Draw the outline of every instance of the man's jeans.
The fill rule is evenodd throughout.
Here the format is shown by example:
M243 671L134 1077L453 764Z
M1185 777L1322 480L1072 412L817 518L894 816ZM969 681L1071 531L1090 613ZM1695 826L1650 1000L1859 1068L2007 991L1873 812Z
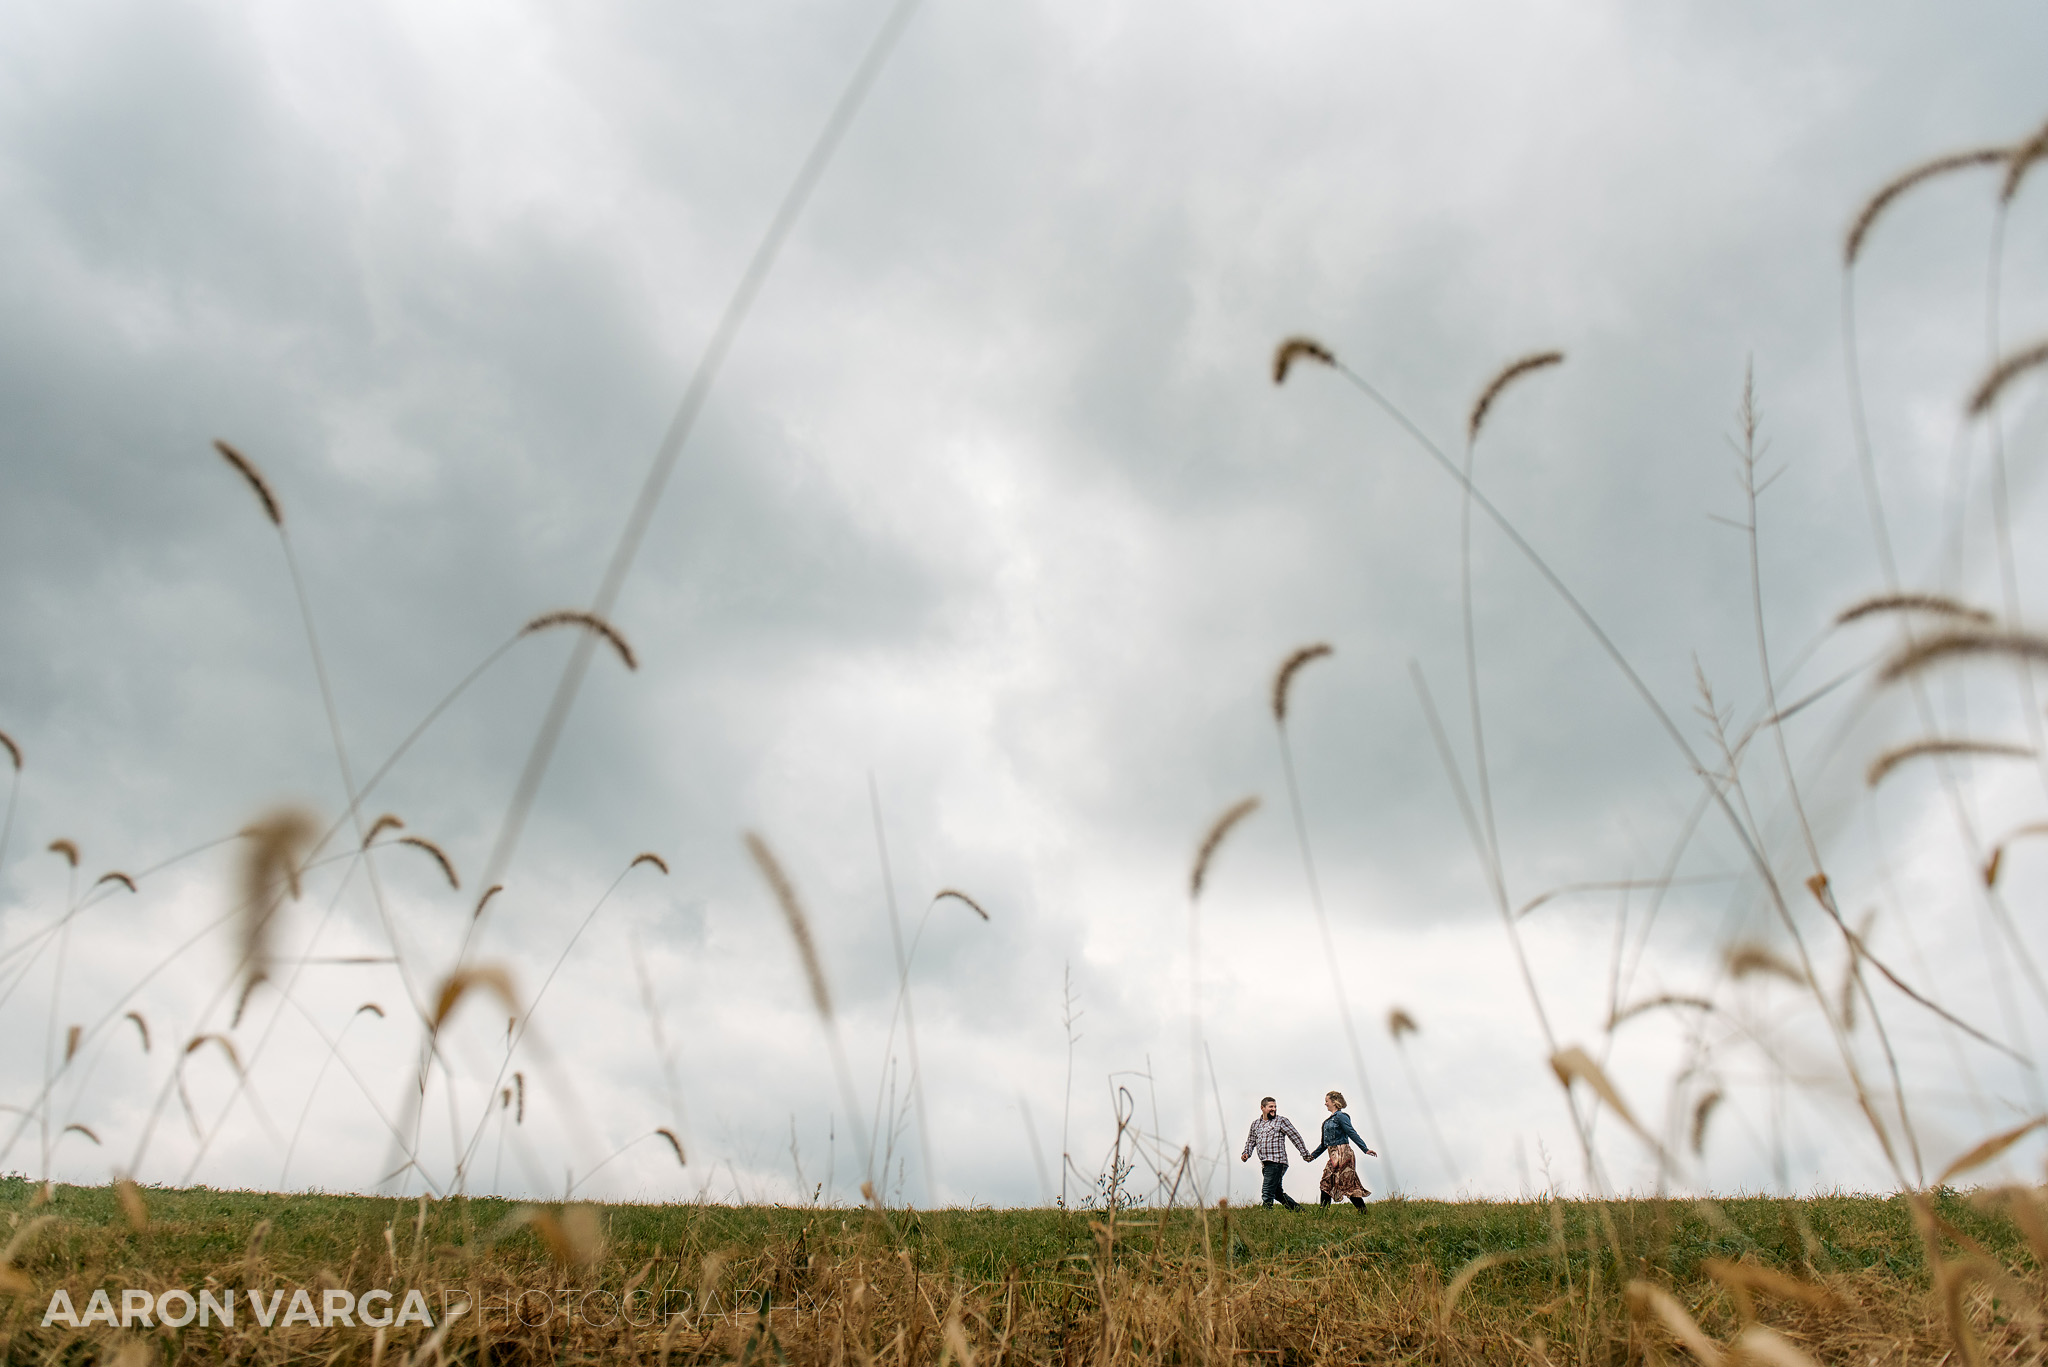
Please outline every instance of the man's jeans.
M1261 1197L1263 1206L1270 1207L1276 1199L1289 1209L1299 1209L1298 1203L1284 1191L1282 1184L1288 1168L1288 1163L1262 1162L1263 1182Z

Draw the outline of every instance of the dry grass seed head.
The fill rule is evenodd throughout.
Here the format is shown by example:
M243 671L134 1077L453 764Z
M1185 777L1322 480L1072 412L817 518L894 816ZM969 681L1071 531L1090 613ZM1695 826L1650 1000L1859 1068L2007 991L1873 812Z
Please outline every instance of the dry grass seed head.
M570 625L579 627L597 635L611 646L629 670L637 670L637 659L632 649L621 633L605 619L592 612L581 610L558 610L535 617L522 628L520 635L528 635L557 626Z
M1618 1009L1612 1014L1607 1026L1609 1031L1638 1015L1657 1009L1680 1008L1693 1009L1712 1012L1716 1007L1706 998L1684 994L1661 994Z
M59 838L50 842L46 849L50 852L56 853L65 858L70 867L77 868L80 861L80 853L75 843L67 838Z
M1630 1310L1638 1319L1655 1319L1705 1367L1721 1367L1725 1360L1722 1350L1698 1325L1682 1304L1662 1287L1643 1280L1631 1280L1625 1288Z
M1725 965L1730 977L1738 980L1760 973L1779 977L1798 986L1807 986L1807 980L1804 974L1768 948L1753 942L1744 942L1730 949L1725 957Z
M213 444L218 453L246 480L260 501L269 520L281 529L282 523L281 508L266 480L254 463L225 440L216 439Z
M1471 409L1468 420L1468 440L1475 440L1491 407L1499 396L1511 383L1535 371L1560 364L1566 359L1561 351L1552 350L1523 356L1505 366L1482 391Z
M680 1165L686 1166L687 1162L682 1143L673 1130L667 1127L661 1127L654 1130L655 1134L665 1139L673 1150Z
M1419 1026L1413 1016L1403 1008L1397 1006L1390 1010L1387 1019L1387 1027L1391 1037L1398 1043L1406 1034L1419 1033Z
M1190 875L1190 892L1192 897L1199 897L1203 889L1208 869L1215 854L1231 830L1260 806L1260 798L1249 795L1223 812L1211 826L1200 844Z
M1751 1263L1709 1258L1701 1262L1700 1269L1727 1289L1744 1322L1755 1320L1755 1313L1751 1293L1760 1293L1777 1299L1797 1302L1821 1310L1843 1309L1841 1298L1825 1288L1770 1268Z
M1569 1046L1551 1055L1550 1064L1560 1083L1568 1090L1574 1081L1584 1081L1604 1103L1648 1145L1661 1153L1661 1146L1637 1120L1602 1068L1580 1046Z
M768 845L756 833L748 832L743 836L746 846L757 867L769 885L796 945L816 1009L822 1018L832 1020L833 1011L829 990L808 919L791 883Z
M516 1018L521 1009L509 971L502 964L480 964L458 969L445 979L438 990L431 1024L435 1032L439 1030L465 996L477 989L489 990Z
M362 847L367 848L374 842L379 834L388 829L403 829L405 823L393 813L386 812L377 817L363 837Z
M2048 363L2048 340L2044 340L2006 358L1992 369L1973 392L1966 410L1973 417L1982 416L1996 403L2001 393L2010 383L2026 373Z
M2048 1122L2048 1116L2036 1116L2028 1121L1984 1139L1949 1164L1935 1181L1935 1187L1947 1186L1952 1178L1993 1161L2018 1142Z
M151 1051L151 1040L150 1033L146 1020L139 1012L131 1010L125 1014L124 1018L134 1023L140 1035L143 1049L146 1055Z
M1284 383L1293 364L1298 359L1307 359L1326 365L1335 365L1335 359L1332 352L1314 339L1297 335L1286 339L1277 347L1273 361L1273 379L1276 386Z
M564 1269L587 1271L596 1267L603 1255L604 1243L602 1224L594 1208L580 1203L563 1207L559 1213L531 1207L527 1213L527 1221L544 1244L553 1260Z
M124 1214L131 1228L138 1233L147 1232L150 1222L148 1206L138 1186L131 1178L122 1176L115 1183L115 1191Z
M13 770L18 773L22 768L23 763L21 751L15 741L5 731L0 731L0 748L4 748L11 760Z
M1835 620L1839 627L1876 614L1916 612L1958 618L1989 626L1995 619L1991 612L1965 604L1943 595L1923 593L1891 593L1876 595L1862 600L1841 612Z
M2048 660L2048 638L2021 632L1955 630L1916 642L1892 657L1878 673L1879 683L1889 684L1928 666L1954 657L1999 656L2020 659Z
M429 839L414 835L400 836L395 843L407 845L420 849L430 855L438 864L452 889L460 889L459 879L450 859L440 847Z
M2011 150L2007 160L2007 173L2000 192L2000 203L2009 205L2016 196L2025 177L2033 165L2048 157L2048 123L2044 123L2029 139Z
M76 1024L67 1027L64 1060L66 1064L72 1061L80 1046L83 1035L83 1026Z
M1852 224L1845 238L1844 262L1847 268L1855 265L1866 237L1877 219L1890 204L1907 191L1929 180L1956 170L2002 164L2009 160L2010 150L2004 147L1986 147L1934 158L1906 171L1881 188L1866 204Z
M1983 757L2032 758L2035 752L2029 747L2012 743L1950 738L1934 738L1909 743L1885 752L1870 764L1866 777L1867 786L1874 789L1897 767L1913 759L1938 755L1962 755Z
M2021 826L2012 831L1994 846L1983 870L1983 876L1986 887L1995 886L2000 871L2005 850L2015 842L2024 837L2048 835L2048 822L2036 822Z
M975 913L986 923L991 920L988 912L974 899L964 892L953 888L944 888L934 895L933 903L949 898L959 901Z
M380 1019L385 1018L386 1013L378 1003L372 1001L361 1004L353 1014L358 1015L368 1012L374 1014Z
M481 895L472 914L472 920L480 918L486 906L493 898L504 890L504 884L493 884Z
M303 810L283 807L261 818L240 833L248 842L240 869L240 922L242 959L245 975L244 1000L255 984L267 977L270 961L270 932L275 913L286 895L295 900L300 894L300 864L318 833L318 822Z
M134 893L138 891L134 879L124 872L116 870L110 870L99 877L93 884L95 888L108 883L117 883L126 888L129 892Z
M101 1146L101 1141L94 1130L84 1124L75 1122L64 1127L62 1133L79 1133L96 1146Z
M1760 1363L1764 1367L1819 1367L1817 1361L1780 1333L1761 1325L1751 1324L1735 1338L1733 1345L1740 1361Z
M1722 1090L1717 1087L1704 1094L1694 1106L1690 1129L1690 1145L1695 1156L1702 1156L1708 1123L1713 1113L1725 1097Z
M651 852L642 852L636 856L629 865L629 870L642 864L650 864L657 868L664 875L671 873L668 863L658 854Z
M1286 720L1289 695L1294 676L1302 668L1315 660L1333 655L1333 649L1329 644L1318 642L1298 648L1284 660L1275 675L1272 690L1272 708L1276 722L1284 724Z

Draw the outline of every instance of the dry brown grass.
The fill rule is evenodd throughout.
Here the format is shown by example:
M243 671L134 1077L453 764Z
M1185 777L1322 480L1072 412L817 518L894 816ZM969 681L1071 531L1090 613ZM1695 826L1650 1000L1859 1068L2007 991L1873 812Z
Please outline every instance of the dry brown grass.
M2009 356L1992 368L1972 394L1966 409L1971 416L1981 416L1993 407L2007 386L2023 375L2048 363L2048 341L2042 341Z
M1897 613L1922 613L1962 619L1989 626L1995 619L1992 613L1937 594L1901 592L1876 595L1860 601L1840 613L1835 620L1837 625L1847 625L1873 615Z
M1932 179L1956 171L1973 167L2006 164L2011 156L2011 149L2004 147L1984 147L1931 159L1900 174L1874 194L1855 219L1845 238L1844 259L1847 266L1854 267L1869 232L1881 214L1900 196L1909 190Z
M1260 799L1249 795L1232 806L1219 816L1208 830L1199 846L1190 874L1190 896L1198 899L1203 889L1208 869L1216 853L1232 829L1260 807Z
M2032 758L2035 752L2029 747L2012 743L1959 738L1935 738L1920 740L1895 747L1880 754L1869 766L1866 775L1866 785L1874 789L1892 772L1901 765L1915 759L1936 756L1958 756L2004 758Z
M214 446L221 456L244 478L258 498L268 519L276 526L282 527L281 507L264 476L253 462L225 440L216 439Z
M629 643L613 625L595 613L582 610L558 610L535 617L521 629L520 635L528 635L559 626L576 626L594 634L609 644L629 670L637 670L637 658Z
M2007 1221L2041 1225L2038 1194L2013 1190L1925 1211L1926 1225L1957 1250L1927 1271L1897 1265L1913 1236L1895 1229L1887 1259L1844 1269L1764 1251L1714 1208L1728 1250L1666 1263L1674 1239L1696 1238L1707 1223L1681 1203L1569 1203L1570 1232L1546 1241L1524 1215L1524 1240L1450 1264L1400 1252L1404 1220L1421 1236L1444 1207L1378 1207L1366 1233L1341 1236L1320 1216L1222 1210L1103 1219L1037 1212L1070 1255L1001 1255L970 1267L954 1262L921 1219L839 1209L788 1213L750 1237L748 1213L669 1207L658 1244L625 1222L632 1209L578 1205L470 1211L466 1203L374 1204L384 1235L326 1249L283 1246L271 1220L174 1266L153 1265L153 1252L187 1232L153 1213L141 1190L120 1185L99 1225L47 1214L21 1217L0 1257L0 1349L12 1362L81 1361L134 1344L181 1361L396 1363L787 1363L791 1367L1185 1367L1198 1363L1750 1363L2025 1361L2042 1347L2040 1309L2048 1288ZM204 1286L427 1287L437 1328L259 1327L244 1307L234 1327L169 1331L43 1328L36 1321L52 1287L137 1286L152 1290ZM1254 1255L1243 1239L1265 1243L1321 1221L1332 1229L1321 1243Z
M1285 724L1291 685L1296 674L1307 664L1333 654L1333 647L1326 643L1319 642L1298 648L1284 660L1276 673L1272 688L1272 709L1276 722Z
M1486 385L1474 403L1468 418L1468 441L1475 441L1493 404L1504 390L1516 381L1535 371L1562 364L1566 357L1561 351L1552 350L1526 355L1509 363Z

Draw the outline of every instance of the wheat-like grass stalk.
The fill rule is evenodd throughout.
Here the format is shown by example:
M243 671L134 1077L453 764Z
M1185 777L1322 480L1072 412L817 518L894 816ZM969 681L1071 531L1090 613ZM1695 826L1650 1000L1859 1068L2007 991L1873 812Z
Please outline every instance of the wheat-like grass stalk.
M674 1152L680 1165L686 1166L687 1162L682 1143L673 1130L668 1127L659 1127L653 1133L666 1140Z
M150 1225L148 1205L139 1187L130 1177L122 1176L114 1183L117 1198L129 1225L138 1234L147 1232Z
M1332 646L1319 642L1298 648L1284 660L1276 673L1272 688L1272 709L1276 722L1285 724L1291 685L1295 674L1307 664L1334 654Z
M1986 1138L1953 1160L1942 1172L1933 1185L1937 1188L1947 1186L1953 1178L1993 1161L2021 1140L2048 1123L2048 1116L2036 1116L2020 1124Z
M1220 846L1235 826L1258 809L1261 800L1255 796L1248 796L1229 807L1213 822L1200 843L1190 873L1190 896L1198 899L1202 893L1209 867Z
M81 1044L83 1036L83 1027L78 1024L73 1024L67 1027L64 1054L64 1062L67 1066L75 1057Z
M872 1184L870 1148L838 1029L827 981L808 919L794 887L767 843L753 831L742 836L747 850L771 890L795 944L815 1008L824 1027L846 1113L868 1175L861 1189L871 1205L880 1210L881 1201Z
M746 848L772 892L796 947L815 1009L827 1023L835 1018L828 985L807 916L793 886L770 848L758 835L748 831L744 836Z
M1730 949L1724 957L1724 966L1730 978L1738 980L1758 974L1775 976L1802 987L1809 985L1806 975L1767 947L1751 942L1745 942Z
M1535 371L1562 364L1565 359L1564 353L1557 350L1549 350L1523 356L1511 362L1495 375L1475 400L1468 418L1468 441L1475 441L1494 402L1509 385Z
M2016 196L2025 177L2033 166L2044 159L2048 159L2048 123L2044 125L2026 140L2012 149L2007 159L2007 173L2000 190L2000 205L2009 205Z
M1836 618L1836 626L1844 626L1873 615L1889 613L1923 613L1960 619L1984 625L1991 625L1996 620L1992 613L1945 596L1931 593L1900 592L1879 594L1862 600L1842 611Z
M1575 1081L1584 1083L1648 1146L1663 1159L1662 1145L1641 1124L1599 1064L1579 1046L1573 1045L1559 1050L1551 1056L1550 1065L1560 1083L1568 1092Z
M1932 738L1917 741L1896 747L1878 756L1869 766L1866 776L1867 787L1875 788L1900 765L1917 758L1940 755L1962 755L1986 757L2032 758L2036 752L2030 747L2011 743L1958 738Z
M1995 405L2004 389L2023 374L2048 364L2048 340L2044 340L2004 358L1990 370L1972 393L1967 406L1968 415L1979 418Z
M670 868L666 860L661 856L652 852L642 852L635 857L628 866L629 870L644 864L649 864L657 868L665 876L670 873Z
M934 904L941 900L952 899L959 901L976 914L985 922L992 920L989 913L973 898L961 890L945 887L935 894L932 900Z
M71 868L76 869L80 861L80 853L76 844L68 838L58 838L50 842L47 847L48 852L55 853L63 857Z
M138 891L135 881L131 876L124 872L117 870L110 870L95 880L93 887L97 888L110 883L117 883L125 888L132 894Z
M394 814L387 812L378 816L362 837L361 847L367 849L384 830L391 829L403 829L405 822Z
M22 753L17 743L4 731L0 731L0 749L4 749L10 758L13 770L18 773L23 768L23 760Z
M1411 1014L1401 1007L1394 1007L1388 1012L1387 1025L1390 1036L1398 1043L1405 1035L1419 1032L1419 1026Z
M637 670L637 659L630 645L615 627L597 613L583 610L558 610L539 615L527 623L519 634L523 636L563 625L575 626L593 633L608 643L629 670Z
M496 896L504 891L504 885L500 883L494 883L482 893L472 913L472 923L479 919L488 903Z
M1993 656L2025 660L2048 660L2048 637L2017 631L1989 631L1955 630L1913 643L1892 657L1879 671L1878 681L1887 685L1936 663L1959 657Z
M284 897L299 898L301 862L319 831L318 822L298 808L281 808L266 815L240 832L248 842L240 867L239 917L244 1001L256 985L268 977L271 961L270 934L274 916Z
M1607 1023L1607 1029L1611 1032L1621 1024L1643 1013L1660 1009L1682 1008L1711 1012L1717 1009L1712 1001L1704 997L1686 994L1666 993L1642 1000L1615 1010Z
M1693 1108L1690 1126L1690 1145L1695 1156L1702 1156L1708 1124L1715 1110L1725 1098L1722 1089L1713 1088L1699 1098Z
M151 1039L148 1025L144 1017L137 1011L132 1010L125 1013L123 1018L133 1022L139 1032L144 1053L151 1053Z
M1276 349L1272 365L1273 382L1276 386L1284 383L1295 361L1303 359L1326 365L1334 365L1335 359L1332 351L1313 339L1298 335L1285 339Z
M452 889L460 890L459 879L450 859L438 845L429 839L409 834L399 837L395 843L407 845L420 849L432 857L440 867Z
M1727 1358L1717 1343L1701 1329L1690 1313L1670 1292L1652 1282L1639 1279L1628 1281L1625 1289L1630 1311L1638 1318L1656 1320L1696 1358L1702 1367L1722 1367Z
M2034 822L2019 827L2009 833L1995 845L1983 868L1983 879L1986 887L1996 886L2005 851L2015 841L2023 837L2048 835L2048 822Z
M449 974L438 988L430 1021L433 1031L438 1032L462 1000L473 991L480 989L489 991L516 1019L522 1012L509 970L501 964L480 964L460 968Z
M1865 205L1853 222L1845 238L1844 265L1852 268L1856 263L1865 240L1880 215L1900 196L1922 183L1954 171L1980 166L1991 166L2007 163L2012 150L2001 146L1980 148L1937 157L1903 172L1877 191Z
M225 440L216 439L213 444L218 453L244 478L258 498L269 520L281 530L283 521L280 504L266 480L254 462Z

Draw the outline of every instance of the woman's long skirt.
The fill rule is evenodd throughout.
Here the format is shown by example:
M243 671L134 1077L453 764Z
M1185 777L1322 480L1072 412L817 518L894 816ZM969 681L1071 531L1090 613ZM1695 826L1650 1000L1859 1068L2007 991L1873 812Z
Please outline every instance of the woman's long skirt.
M1320 1179L1320 1189L1323 1196L1330 1199L1363 1198L1370 1195L1369 1190L1363 1187L1357 1175L1353 1150L1347 1143L1329 1146L1327 1162Z

